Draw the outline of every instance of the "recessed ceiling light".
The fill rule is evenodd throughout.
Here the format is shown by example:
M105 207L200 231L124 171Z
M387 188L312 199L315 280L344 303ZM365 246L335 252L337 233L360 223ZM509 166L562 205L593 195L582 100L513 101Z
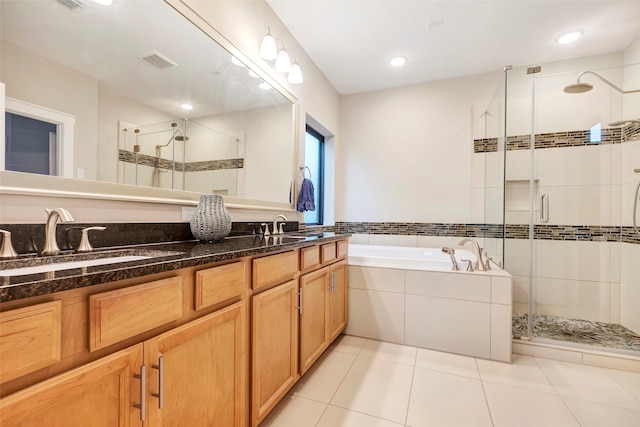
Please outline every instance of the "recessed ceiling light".
M568 44L574 42L579 39L582 35L583 34L583 30L573 30L566 32L562 34L556 38L556 42L559 44Z
M399 57L392 58L389 62L390 65L396 67L397 67L401 66L405 64L407 60L407 58L403 56L399 56Z
M195 107L191 104L187 103L184 103L180 104L180 107L185 110L191 110Z
M272 88L271 87L268 83L264 82L263 82L259 84L259 87L264 90L268 90Z

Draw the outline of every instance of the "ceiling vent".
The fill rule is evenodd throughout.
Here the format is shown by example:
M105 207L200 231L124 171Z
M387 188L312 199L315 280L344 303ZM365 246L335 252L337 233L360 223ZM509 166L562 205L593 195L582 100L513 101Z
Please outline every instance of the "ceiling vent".
M58 3L67 8L74 11L82 8L88 6L86 5L88 4L81 0L56 0Z
M152 51L138 56L139 59L151 66L157 69L161 70L174 67L179 65L167 57L154 50Z

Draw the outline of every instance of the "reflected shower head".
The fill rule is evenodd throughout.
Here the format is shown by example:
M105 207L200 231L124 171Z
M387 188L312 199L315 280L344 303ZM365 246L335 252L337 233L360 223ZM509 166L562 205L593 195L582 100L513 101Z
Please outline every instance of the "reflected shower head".
M572 94L578 93L582 93L587 92L593 89L593 85L586 83L578 83L574 84L568 85L564 87L564 92Z
M579 73L577 77L577 83L569 85L564 87L564 92L570 94L583 93L589 91L593 89L593 85L588 83L584 83L580 82L580 78L585 74L592 74L597 77L606 84L619 92L623 94L640 92L640 89L636 90L625 91L614 84L608 80L596 73L591 71L584 71Z
M608 126L614 127L621 126L628 124L634 124L632 123L640 124L640 119L631 119L627 120L624 120L616 121L608 123Z
M179 135L175 137L175 140L178 141L188 141L189 139L189 137L183 136L181 135Z

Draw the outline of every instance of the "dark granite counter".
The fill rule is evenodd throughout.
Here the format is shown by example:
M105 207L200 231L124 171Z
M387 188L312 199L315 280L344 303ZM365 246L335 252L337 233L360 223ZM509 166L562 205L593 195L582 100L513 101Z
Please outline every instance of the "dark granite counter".
M0 277L0 302L4 302L57 292L90 286L190 267L231 260L249 256L256 256L340 240L350 236L346 234L325 233L315 235L301 236L284 235L264 238L260 236L248 236L230 237L219 243L185 242L150 244L120 248L101 249L91 253L94 258L105 257L114 252L147 255L151 257L145 259L32 274L17 275ZM11 268L11 261L2 261L0 265L0 270ZM46 262L39 261L40 264L55 262L57 258L66 256L62 255L56 257L46 257ZM44 258L32 258L36 261Z

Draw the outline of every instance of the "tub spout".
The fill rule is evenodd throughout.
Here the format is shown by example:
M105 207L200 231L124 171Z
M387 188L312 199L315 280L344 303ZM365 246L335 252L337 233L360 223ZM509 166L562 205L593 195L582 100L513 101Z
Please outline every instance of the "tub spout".
M452 271L459 271L459 268L456 259L454 255L456 251L452 248L448 247L443 247L442 250L443 253L446 253L450 255L452 261L453 267L452 266Z
M476 250L477 254L477 267L476 265L477 270L481 271L485 271L487 270L486 265L484 261L482 252L483 252L482 248L479 246L478 242L473 239L463 239L462 241L458 243L458 245L462 246L469 242L471 242L474 246Z

